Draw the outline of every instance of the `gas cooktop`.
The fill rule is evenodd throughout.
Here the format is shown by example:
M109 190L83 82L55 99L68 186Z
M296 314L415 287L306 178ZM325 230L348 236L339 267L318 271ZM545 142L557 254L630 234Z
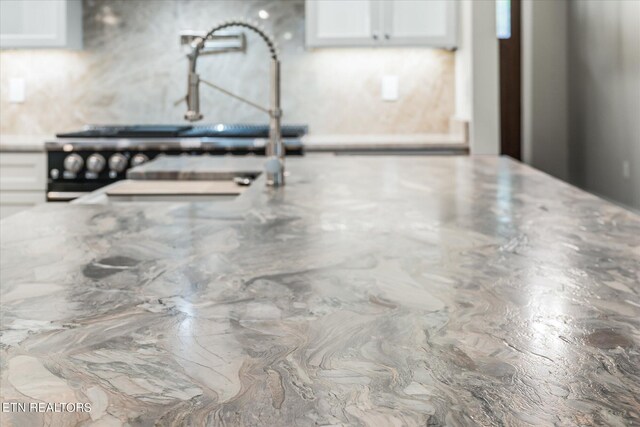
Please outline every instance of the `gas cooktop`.
M144 125L122 126L88 126L81 131L57 134L57 138L209 138L221 137L228 138L267 138L269 134L269 125L227 124L216 124L214 125L195 126L183 125ZM282 138L298 138L307 133L307 126L297 125L283 125L282 130Z
M173 125L101 126L87 126L82 131L58 134L56 140L46 142L48 176L47 197L48 201L68 201L101 187L126 178L128 170L162 155L178 155L199 156L204 155L265 156L269 129L268 125L224 124L216 124L203 126ZM287 156L297 156L305 154L301 137L307 133L307 126L290 126L282 126L283 145Z

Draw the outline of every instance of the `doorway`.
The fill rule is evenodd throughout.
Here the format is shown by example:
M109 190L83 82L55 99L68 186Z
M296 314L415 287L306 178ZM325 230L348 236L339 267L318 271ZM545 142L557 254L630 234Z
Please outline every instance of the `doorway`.
M521 70L521 0L496 0L497 36L499 40L499 51L500 125L501 145L500 153L522 161L522 93Z

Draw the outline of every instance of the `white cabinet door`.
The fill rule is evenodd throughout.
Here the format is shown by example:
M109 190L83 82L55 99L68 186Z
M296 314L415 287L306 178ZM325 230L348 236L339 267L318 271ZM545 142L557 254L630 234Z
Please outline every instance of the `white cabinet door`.
M349 46L423 46L454 49L457 44L457 19L458 0L306 0L306 24L307 46L314 47Z
M2 152L0 155L0 190L16 191L27 190L35 190L44 192L47 185L47 174L46 153L36 153Z
M46 201L46 153L0 152L0 219Z
M455 48L457 41L457 1L451 0L384 0L382 5L383 25L383 43L389 45L411 45L430 46L444 48Z
M0 0L0 48L81 48L82 42L82 5L81 0Z
M330 46L370 46L376 44L380 37L380 2L376 0L306 0L306 34L307 46L311 47Z

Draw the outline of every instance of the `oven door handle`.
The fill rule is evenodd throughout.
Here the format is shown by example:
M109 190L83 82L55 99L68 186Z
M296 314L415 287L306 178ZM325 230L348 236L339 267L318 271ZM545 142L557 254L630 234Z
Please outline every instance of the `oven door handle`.
M91 192L65 192L51 191L47 193L47 200L50 202L67 202L83 196L88 194Z

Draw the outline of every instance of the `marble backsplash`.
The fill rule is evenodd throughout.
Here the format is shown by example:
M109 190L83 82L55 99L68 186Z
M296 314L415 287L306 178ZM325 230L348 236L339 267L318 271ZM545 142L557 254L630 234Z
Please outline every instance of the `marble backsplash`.
M86 124L182 123L185 104L175 106L174 102L185 94L187 61L179 45L178 34L182 29L205 30L220 20L239 17L257 20L275 36L282 55L282 100L285 123L307 123L314 134L440 133L448 131L449 121L454 111L454 56L452 52L423 48L355 48L306 50L304 44L304 0L197 1L191 0L84 0L84 49L80 51L58 50L3 50L0 54L0 134L41 134L74 129ZM247 52L202 57L199 63L199 71L203 77L256 101L268 104L269 65L266 48L256 36L249 34ZM201 108L205 116L203 123L228 122L267 123L264 114L203 86ZM380 78L386 74L399 75L400 98L395 102L385 102L380 99ZM28 99L22 104L9 104L7 90L10 78L25 78ZM269 18L262 21L258 16L259 10L267 10Z

